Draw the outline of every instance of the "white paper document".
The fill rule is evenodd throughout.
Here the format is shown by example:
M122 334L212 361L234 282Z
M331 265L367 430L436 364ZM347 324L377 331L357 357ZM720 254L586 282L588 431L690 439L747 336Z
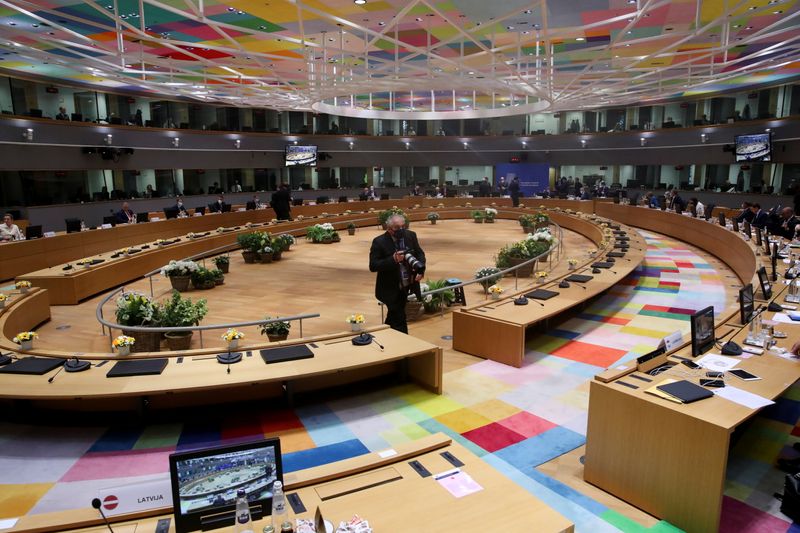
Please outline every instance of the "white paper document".
M718 371L726 371L732 369L738 364L739 360L733 358L715 354L708 354L696 361L697 364L709 370Z
M727 385L723 388L719 388L713 392L718 396L739 404L752 409L757 409L776 403L771 400L736 387L725 384Z
M17 518L10 518L8 519L0 519L0 530L9 529L15 526L18 520Z
M796 322L791 319L786 313L781 313L779 312L774 314L772 320L779 323L788 324L793 324L798 325L800 322Z

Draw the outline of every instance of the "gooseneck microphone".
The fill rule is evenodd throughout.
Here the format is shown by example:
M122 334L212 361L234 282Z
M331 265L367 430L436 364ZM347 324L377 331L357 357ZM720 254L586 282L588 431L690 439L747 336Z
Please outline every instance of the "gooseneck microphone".
M65 368L64 365L61 365L61 366L58 370L53 376L48 379L48 383L52 383L55 379L61 372Z
M115 533L114 532L109 522L102 509L102 501L98 498L94 498L91 503L93 508L97 509L102 517L108 529L111 533Z

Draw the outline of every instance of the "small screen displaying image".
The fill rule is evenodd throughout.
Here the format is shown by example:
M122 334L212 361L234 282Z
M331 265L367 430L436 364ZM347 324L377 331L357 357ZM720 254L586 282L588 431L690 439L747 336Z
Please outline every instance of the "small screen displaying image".
M208 509L235 504L237 490L245 489L249 501L263 500L272 497L272 486L277 477L275 454L275 447L270 446L182 460L176 463L178 481L179 505L181 514L200 512Z
M771 161L771 133L759 133L761 134L741 135L735 137L735 161L739 162L758 161L767 162Z
M285 166L315 166L317 161L317 146L287 145L285 153Z

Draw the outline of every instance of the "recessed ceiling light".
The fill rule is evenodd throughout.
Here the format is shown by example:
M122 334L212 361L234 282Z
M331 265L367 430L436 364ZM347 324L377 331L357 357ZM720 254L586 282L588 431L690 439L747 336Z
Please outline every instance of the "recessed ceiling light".
M507 30L512 30L515 28L512 26L507 26Z
M737 24L733 25L733 28L736 29L741 28L741 24Z
M354 4L358 5L362 5L366 4L366 0L354 0Z
M778 11L774 11L773 14L777 14L775 15L780 14L784 12L781 10L776 10Z
M752 30L753 29L752 26L748 26L744 29L748 30Z
M380 27L381 26L384 26L385 24L386 23L382 21L378 23Z
M585 41L585 38L583 37L578 37L577 36L576 41Z

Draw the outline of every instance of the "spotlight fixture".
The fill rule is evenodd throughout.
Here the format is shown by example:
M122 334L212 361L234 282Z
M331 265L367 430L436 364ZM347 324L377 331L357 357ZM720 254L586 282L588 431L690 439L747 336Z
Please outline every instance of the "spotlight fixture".
M105 144L109 146L112 145L113 141L113 135L111 134L106 134L104 140Z
M463 142L463 149L466 150L467 150L469 146L467 142Z
M241 146L241 141L240 139L236 139L234 142L234 144L235 148L239 149Z
M527 143L526 141L522 141L522 146L523 148L527 148Z
M366 0L354 0L354 4L359 5L363 5L367 3Z
M354 144L351 140L348 145L350 150L353 150L354 146Z
M587 142L586 139L581 139L580 142L582 148L585 148L587 146Z
M647 142L648 142L647 138L643 137L640 137L640 144L642 147L647 146Z
M405 148L406 150L410 150L410 142L405 142Z
M172 142L173 147L174 147L178 148L180 145L180 138L178 137L173 137L171 142Z
M294 145L297 145L298 143L297 139L296 141L295 139L293 142Z
M765 131L767 133L769 133L773 130L770 128L766 128Z
M700 137L701 143L706 144L704 143L708 143L709 139L709 138L708 134L704 133L701 133Z
M27 141L33 141L34 135L34 130L31 128L27 128L23 130L22 135L23 139Z

